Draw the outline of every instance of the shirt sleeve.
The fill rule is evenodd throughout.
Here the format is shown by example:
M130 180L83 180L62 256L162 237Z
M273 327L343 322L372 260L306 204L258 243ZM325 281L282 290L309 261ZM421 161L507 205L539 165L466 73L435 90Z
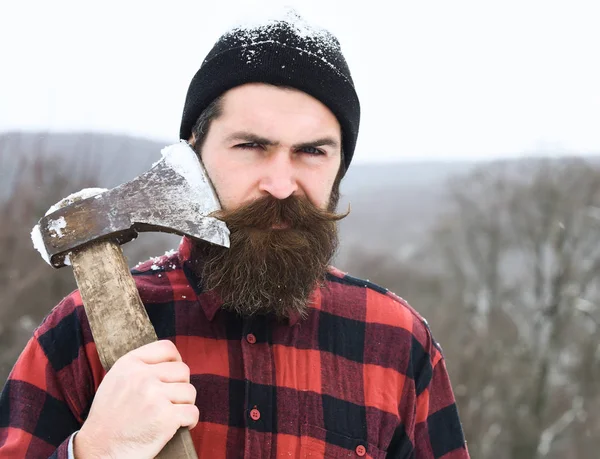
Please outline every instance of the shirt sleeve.
M90 366L90 355L97 355L90 335L81 324L82 309L69 296L62 305L54 309L34 333L13 368L0 396L0 457L68 459L72 433L79 430L88 411L101 375Z
M414 446L416 458L447 459L469 459L469 456L460 419L445 362L440 352L435 354L433 365L426 377L430 381L417 396L414 438L415 442Z
M78 431L77 431L70 436L68 444L68 459L75 459L74 452L74 439Z

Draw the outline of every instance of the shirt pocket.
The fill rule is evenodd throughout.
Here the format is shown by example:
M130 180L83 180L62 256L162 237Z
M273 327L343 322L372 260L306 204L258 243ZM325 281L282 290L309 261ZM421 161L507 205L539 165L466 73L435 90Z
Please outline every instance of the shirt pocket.
M368 459L384 459L386 455L385 451L381 450L374 445L362 439L349 437L339 433L331 431L309 424L304 424L301 429L300 452L300 457L314 459L323 458L330 459L347 458Z

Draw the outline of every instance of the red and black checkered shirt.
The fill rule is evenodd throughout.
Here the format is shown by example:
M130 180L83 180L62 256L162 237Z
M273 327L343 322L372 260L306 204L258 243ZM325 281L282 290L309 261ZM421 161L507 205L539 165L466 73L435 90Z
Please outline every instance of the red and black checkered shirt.
M464 459L469 457L443 357L425 321L407 303L382 288L331 269L325 286L315 291L307 319L278 322L268 315L243 318L221 309L217 295L201 291L188 263L190 245L185 238L177 254L150 261L133 270L137 286L159 338L173 340L191 371L191 383L196 387L200 421L191 433L199 458L293 458L308 457L425 458ZM67 458L67 446L71 435L81 427L90 408L92 399L105 373L102 369L79 294L74 292L53 309L33 335L9 376L0 399L0 458Z

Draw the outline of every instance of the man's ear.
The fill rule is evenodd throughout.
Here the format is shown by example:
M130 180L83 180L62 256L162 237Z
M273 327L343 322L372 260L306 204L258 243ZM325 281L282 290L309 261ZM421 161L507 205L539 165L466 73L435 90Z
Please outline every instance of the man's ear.
M194 133L192 133L188 140L188 144L192 147L196 146L195 145L195 137Z

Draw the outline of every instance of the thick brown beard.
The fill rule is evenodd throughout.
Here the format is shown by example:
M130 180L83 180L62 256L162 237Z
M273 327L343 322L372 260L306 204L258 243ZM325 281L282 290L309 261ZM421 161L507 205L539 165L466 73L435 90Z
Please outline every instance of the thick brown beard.
M249 316L259 313L274 313L278 318L289 317L293 312L305 316L307 311L309 298L315 288L324 280L327 268L338 247L337 221L348 215L317 208L307 198L294 196L281 200L267 196L235 210L219 212L216 216L226 223L231 233L229 249L205 243L198 243L193 246L191 260L197 275L201 278L203 291L215 290L223 301L223 308L234 311L243 316ZM273 225L281 223L288 225L288 229L274 230Z

